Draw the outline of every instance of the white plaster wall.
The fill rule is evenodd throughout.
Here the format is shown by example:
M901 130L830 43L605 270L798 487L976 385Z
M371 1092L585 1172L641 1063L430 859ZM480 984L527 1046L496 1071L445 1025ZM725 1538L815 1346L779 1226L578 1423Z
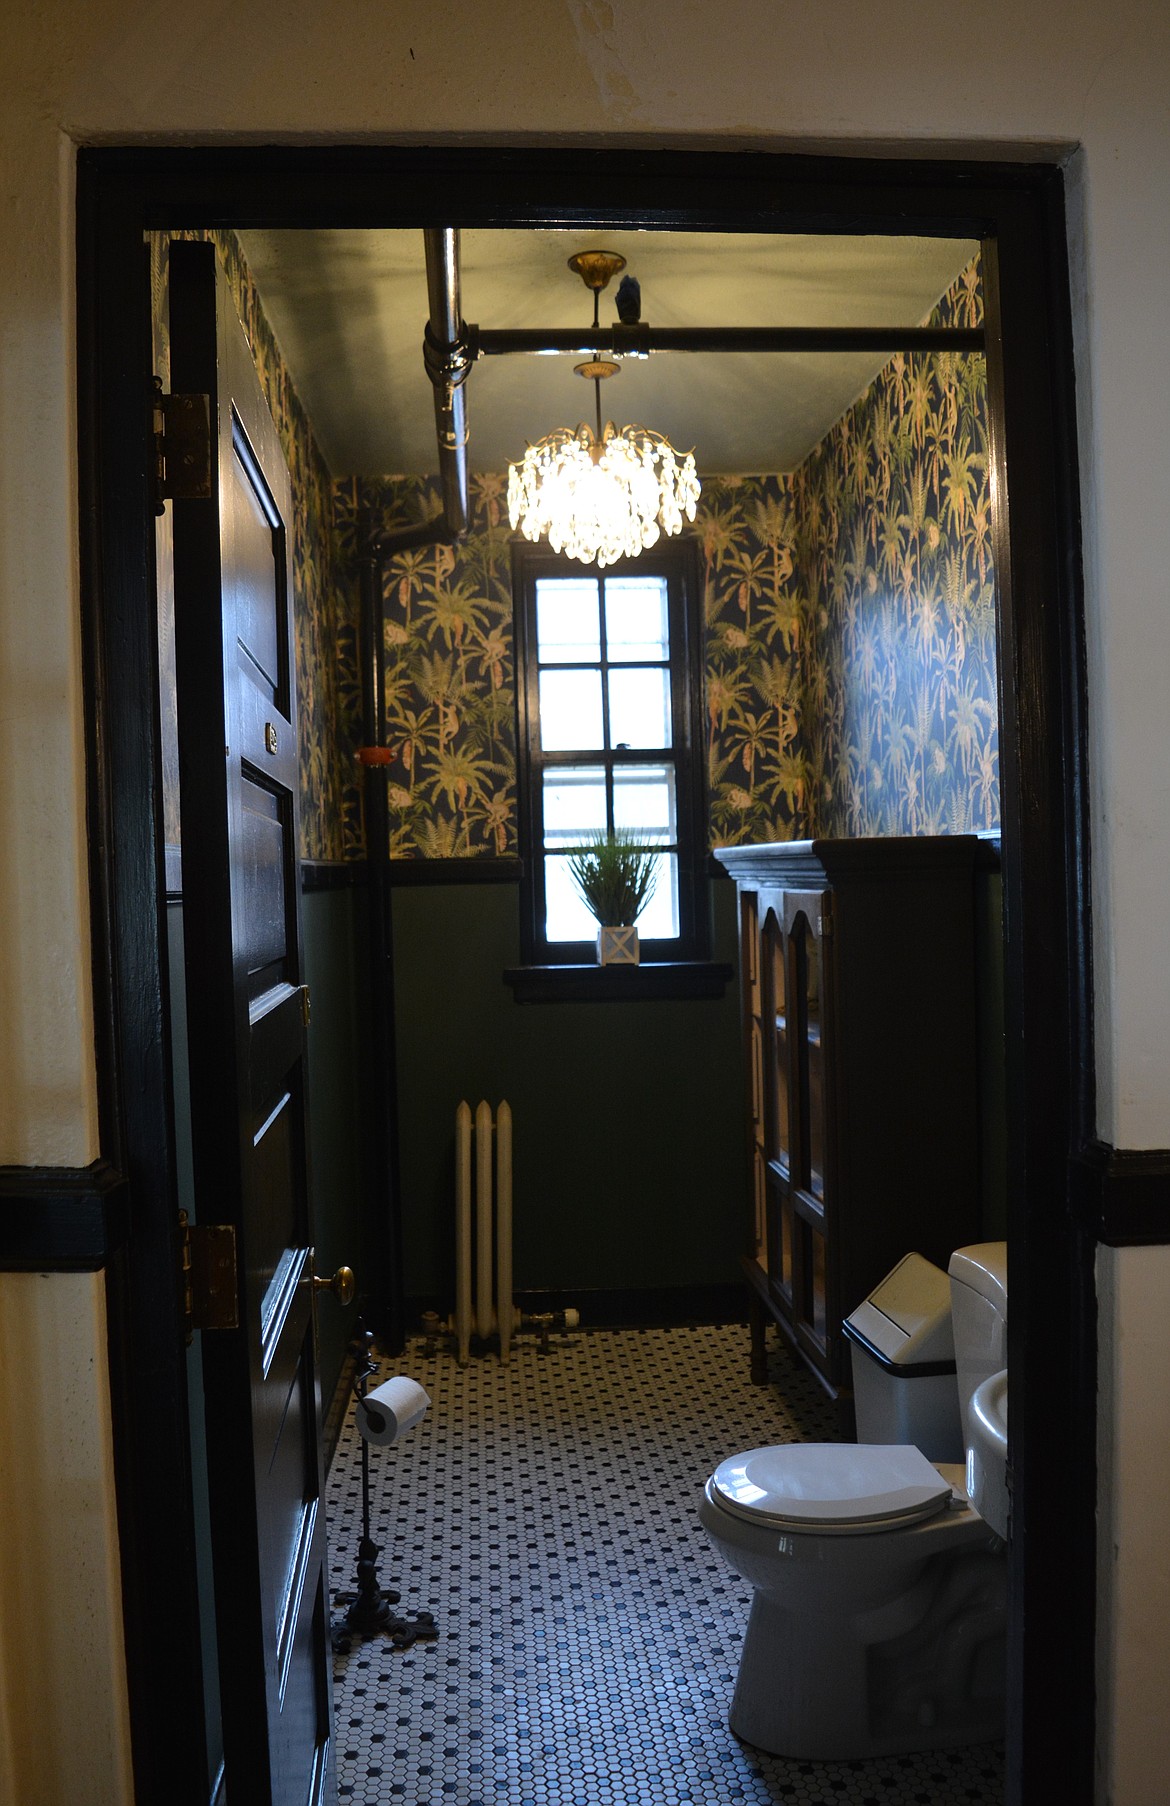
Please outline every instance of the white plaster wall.
M97 1153L85 889L84 759L79 672L73 332L73 252L69 220L73 160L55 127L42 118L23 119L7 98L0 112L1 219L20 255L5 256L0 303L0 849L0 1164L86 1165Z
M132 1796L128 1756L127 1713L105 1349L104 1285L99 1275L0 1274L0 1800L14 1806L129 1806Z
M1170 1018L1164 901L1170 877L1170 737L1165 726L1170 654L1170 464L1165 455L1170 297L1170 11L1161 0L985 0L979 11L915 0L729 0L717 8L691 0L404 0L316 1L51 0L5 19L5 97L0 122L0 520L0 900L0 1160L86 1162L94 1150L79 723L72 391L70 139L444 138L689 142L1042 154L1077 144L1074 268L1087 555L1101 1135L1123 1146L1170 1145L1170 1070L1163 1026ZM1105 1363L1103 1541L1125 1522L1118 1559L1102 1569L1103 1721L1108 1733L1101 1793L1117 1806L1148 1806L1141 1776L1170 1772L1170 1716L1138 1709L1133 1652L1170 1655L1170 1585L1160 1561L1159 1496L1169 1478L1159 1454L1152 1488L1140 1432L1147 1407L1133 1366L1115 1362L1109 1342ZM1166 1350L1170 1270L1161 1251L1103 1261L1117 1346ZM95 1479L85 1562L107 1546L109 1496ZM86 1638L108 1653L111 1624L99 1614L83 1630L74 1666L86 1667ZM100 1360L101 1339L91 1310L74 1345L82 1361ZM53 1322L64 1280L39 1294Z
M1170 1551L1164 1535L1167 1427L1170 1422L1170 1338L1165 1327L1170 1289L1170 1248L1101 1250L1098 1261L1099 1306L1103 1343L1100 1384L1102 1411L1099 1463L1102 1532L1099 1553L1101 1591L1111 1594L1111 1606L1099 1634L1099 1686L1116 1707L1103 1717L1098 1760L1101 1798L1131 1806L1162 1801L1167 1793L1166 1740L1167 1600L1170 1596Z

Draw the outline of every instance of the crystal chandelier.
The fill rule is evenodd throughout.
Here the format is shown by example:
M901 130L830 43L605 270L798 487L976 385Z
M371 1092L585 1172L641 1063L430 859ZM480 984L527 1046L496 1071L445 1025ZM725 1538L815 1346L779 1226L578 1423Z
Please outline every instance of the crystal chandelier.
M510 524L531 541L546 537L554 551L601 568L652 547L662 534L679 534L685 519L694 521L700 488L692 452L680 457L663 436L643 426L602 424L600 383L620 371L618 363L597 357L575 367L577 374L595 383L596 427L559 428L527 448L523 460L509 466L508 507ZM588 252L568 260L594 294L594 326L598 325L599 294L625 260L610 252Z

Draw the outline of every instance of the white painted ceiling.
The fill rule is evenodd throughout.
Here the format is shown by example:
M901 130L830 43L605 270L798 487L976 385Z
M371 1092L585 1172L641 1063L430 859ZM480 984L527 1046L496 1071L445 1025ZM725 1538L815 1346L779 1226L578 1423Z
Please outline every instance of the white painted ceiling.
M461 233L463 318L484 328L574 327L592 321L592 296L566 263L575 251L600 246L621 253L641 286L641 318L654 326L917 326L979 249L973 241L900 237L733 235L676 232L476 229ZM432 393L421 355L428 303L421 231L313 231L241 232L243 248L286 362L333 476L423 473L437 470ZM627 364L601 391L605 418L648 425L695 454L700 473L793 470L864 390L887 360L884 354L661 354ZM479 360L468 377L469 459L473 471L502 471L526 446L555 427L593 418L593 387L574 374L572 356L506 355ZM601 322L614 321L617 279L601 297Z

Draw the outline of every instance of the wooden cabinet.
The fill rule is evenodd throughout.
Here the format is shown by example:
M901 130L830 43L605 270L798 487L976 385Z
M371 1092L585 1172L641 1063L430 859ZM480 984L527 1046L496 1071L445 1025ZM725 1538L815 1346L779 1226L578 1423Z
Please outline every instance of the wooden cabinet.
M953 1248L980 1238L980 1162L974 900L977 836L810 841L718 849L716 855L737 882L752 1196L745 1266L752 1297L753 1378L765 1379L764 1329L769 1316L849 1417L849 1368L840 1323L905 1253L915 1250L944 1268Z

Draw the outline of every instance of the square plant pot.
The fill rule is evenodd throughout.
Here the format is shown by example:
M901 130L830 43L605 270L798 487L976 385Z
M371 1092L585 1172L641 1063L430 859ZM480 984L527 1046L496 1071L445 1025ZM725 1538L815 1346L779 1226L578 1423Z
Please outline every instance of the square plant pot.
M639 937L637 928L632 926L603 927L599 929L597 940L598 960L601 965L639 965Z

